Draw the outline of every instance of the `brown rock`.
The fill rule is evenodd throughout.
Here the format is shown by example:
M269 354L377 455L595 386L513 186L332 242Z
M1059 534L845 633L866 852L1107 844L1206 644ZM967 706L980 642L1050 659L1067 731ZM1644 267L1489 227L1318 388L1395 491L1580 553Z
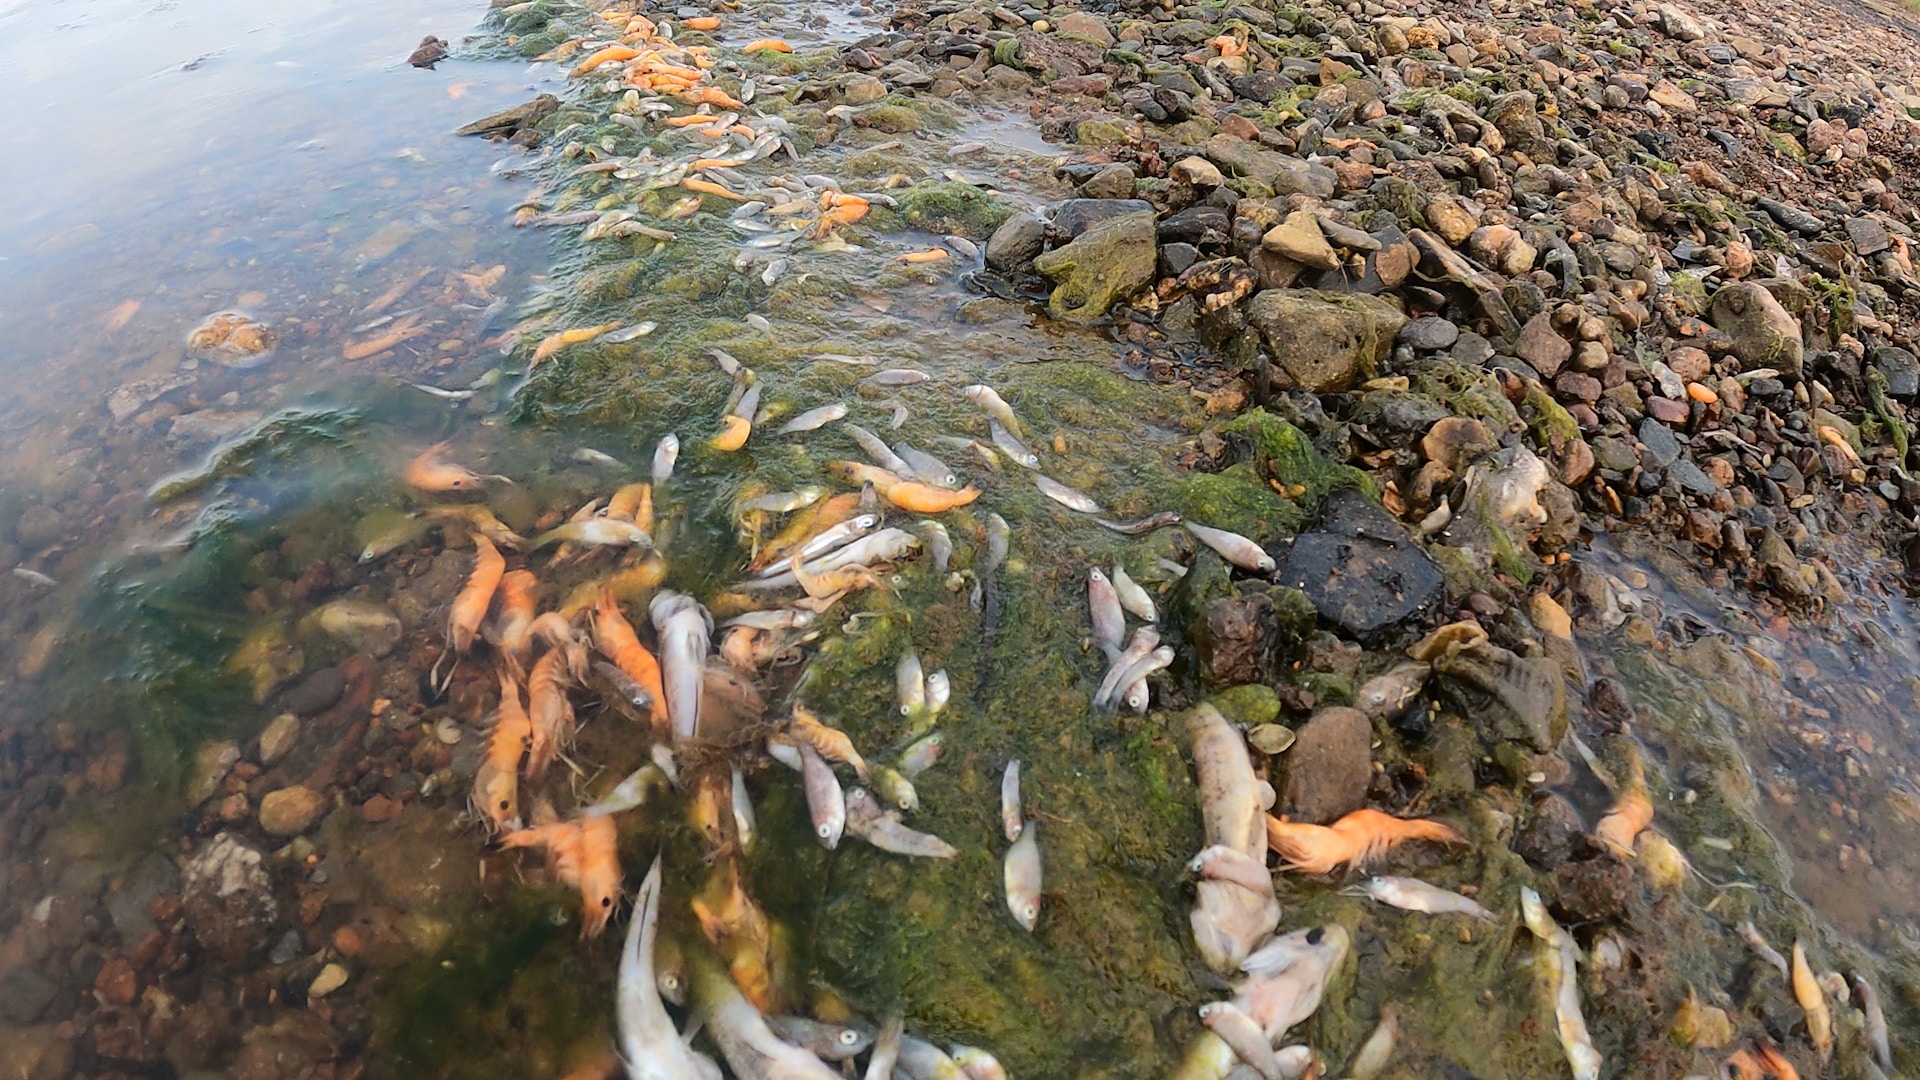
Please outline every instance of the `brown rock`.
M1553 873L1555 906L1569 921L1584 922L1616 918L1623 913L1633 887L1632 869L1610 855L1598 858L1561 864Z
M1295 743L1286 754L1286 775L1281 800L1282 812L1291 820L1325 825L1364 805L1372 774L1370 742L1373 729L1365 713L1349 707L1332 707L1322 710L1299 729Z
M1554 329L1550 314L1543 312L1528 320L1514 344L1515 355L1526 362L1547 379L1552 380L1572 356L1572 345Z
M1567 445L1561 469L1561 481L1571 487L1576 487L1593 472L1596 463L1594 454L1588 443L1583 439L1577 439Z
M1452 196L1442 194L1433 196L1425 206L1425 216L1431 228L1450 244L1457 245L1468 239L1478 227L1477 221L1458 199Z
M1203 676L1213 685L1227 687L1264 681L1272 665L1276 639L1271 597L1255 594L1213 600L1205 606L1200 627L1196 628L1195 645Z
M1691 346L1679 346L1668 354L1666 363L1685 382L1697 382L1705 380L1711 374L1711 359L1705 351Z
M1661 397L1648 397L1644 403L1646 413L1668 425L1679 425L1685 423L1688 418L1689 410L1687 403Z
M1104 94L1111 88L1112 82L1111 76L1103 73L1095 73L1086 75L1068 76L1055 80L1049 87L1055 93L1065 95L1074 94L1090 96L1098 96Z
M371 824L383 823L399 815L402 809L402 804L383 795L375 795L364 802L361 807L361 813L364 820Z
M102 966L94 981L94 989L103 1001L120 1006L130 1005L138 998L139 980L132 963L126 957L115 957Z
M1250 142L1258 139L1260 131L1257 125L1247 118L1236 113L1222 113L1219 118L1219 131Z
M1592 376L1571 370L1560 372L1554 380L1554 388L1558 396L1591 404L1597 401L1602 391L1602 386L1599 380Z
M1433 424L1421 442L1422 450L1427 458L1453 473L1460 473L1477 458L1498 449L1498 444L1484 424L1476 419L1464 417L1445 417Z
M270 834L283 837L296 835L305 831L320 819L331 804L327 797L307 787L297 785L272 792L260 801L260 825Z

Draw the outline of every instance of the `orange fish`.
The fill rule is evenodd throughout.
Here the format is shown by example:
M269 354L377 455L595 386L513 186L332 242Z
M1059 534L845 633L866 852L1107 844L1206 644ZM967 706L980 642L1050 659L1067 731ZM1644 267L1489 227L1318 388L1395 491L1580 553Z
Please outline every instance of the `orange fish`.
M916 513L937 513L970 504L980 496L980 490L970 485L958 490L938 488L915 481L905 481L882 490L883 497L894 506Z
M764 38L752 41L741 47L741 51L747 53L759 51L769 51L789 54L793 52L793 47L783 40L771 38Z
M711 31L719 28L721 21L717 16L698 16L682 20L682 25L689 29L701 31Z
M859 512L859 495L855 493L842 493L820 501L796 513L789 522L750 563L750 568L759 569L782 560L794 549L825 530L849 520Z
M747 202L746 197L738 194L718 184L696 178L689 177L682 180L680 186L694 192L712 195L736 201Z
M651 721L655 736L664 740L670 736L663 680L660 665L654 655L642 645L631 625L621 611L611 589L603 590L594 611L593 630L596 646L618 668L642 686L652 698Z
M1283 868L1313 874L1329 874L1342 865L1362 868L1404 840L1423 839L1449 844L1465 842L1462 835L1446 823L1425 819L1403 819L1372 809L1360 809L1343 817L1330 826L1285 822L1268 814L1266 821L1269 847L1283 858Z
M640 55L636 49L623 45L611 45L597 51L589 56L573 69L572 76L578 78L607 63L632 59Z

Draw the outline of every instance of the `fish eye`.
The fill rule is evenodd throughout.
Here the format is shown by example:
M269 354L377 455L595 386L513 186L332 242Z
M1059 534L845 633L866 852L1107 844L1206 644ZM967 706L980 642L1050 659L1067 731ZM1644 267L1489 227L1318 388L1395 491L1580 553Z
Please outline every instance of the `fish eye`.
M853 1046L859 1041L859 1037L858 1033L850 1029L843 1029L838 1036L838 1040L842 1045L849 1046Z
M1307 932L1306 939L1307 944L1316 946L1321 943L1324 937L1324 928L1320 927L1316 927Z
M830 826L823 824L817 828L817 835L823 839L831 836L832 830Z

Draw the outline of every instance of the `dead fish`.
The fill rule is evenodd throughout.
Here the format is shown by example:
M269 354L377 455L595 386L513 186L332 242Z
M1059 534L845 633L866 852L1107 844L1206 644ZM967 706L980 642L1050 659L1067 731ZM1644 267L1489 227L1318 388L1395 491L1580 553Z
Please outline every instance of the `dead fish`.
M1093 631L1093 642L1111 661L1120 654L1122 637L1125 631L1125 616L1113 584L1099 568L1095 567L1088 571L1088 601Z
M801 1046L827 1061L838 1062L850 1061L873 1045L874 1038L857 1028L847 1025L830 1023L802 1017L776 1015L766 1018L770 1029L784 1041Z
M910 413L905 404L896 402L888 424L890 430L896 430L903 426L909 417Z
M25 567L14 567L11 571L14 576L35 585L48 588L57 587L58 583L55 579L41 572ZM362 562L367 561L363 554Z
M1186 528L1229 563L1243 569L1270 574L1275 568L1274 560L1255 542L1239 534L1196 524L1192 522L1184 522Z
M904 1014L896 1010L885 1022L876 1040L862 1080L894 1080L894 1071L898 1060L904 1032Z
M772 493L747 500L739 504L742 510L786 513L812 505L827 494L827 488L819 485L808 485L793 491Z
M788 434L812 431L845 417L849 411L844 403L834 402L801 413L776 430L776 434Z
M1161 646L1121 673L1119 685L1125 688L1123 700L1127 707L1137 713L1144 713L1149 702L1150 689L1147 682L1148 676L1171 667L1174 657L1174 650L1169 646Z
M750 796L745 785L744 775L736 764L731 771L731 794L730 803L740 846L743 851L751 852L756 838L756 823Z
M963 257L971 260L979 257L980 249L978 245L965 237L957 235L947 235L943 237L943 242Z
M1392 1006L1384 1006L1381 1011L1377 1025L1355 1054L1348 1068L1349 1080L1371 1080L1383 1072L1391 1057L1397 1040L1398 1030L1398 1013Z
M937 458L919 450L904 442L894 444L892 449L909 467L912 475L923 482L935 487L951 490L961 487L961 480L953 470Z
M896 453L881 438L859 425L849 423L842 428L877 465L903 479L913 476L913 467Z
M1745 941L1758 957L1779 971L1783 978L1791 978L1790 966L1787 959L1770 946L1751 921L1743 921L1737 928L1738 935Z
M803 784L816 837L829 851L836 848L847 823L847 808L844 794L832 769L808 743L802 741L797 745L802 761Z
M777 630L804 629L811 626L818 618L817 613L797 608L780 608L770 610L745 612L726 621L722 626L728 628L739 626L759 630Z
M1281 1080L1285 1076L1269 1039L1261 1025L1231 1002L1219 1001L1201 1005L1199 1015L1203 1023L1234 1051L1235 1055L1266 1080Z
M945 670L941 669L927 675L925 681L926 688L927 710L930 716L936 716L944 711L950 699L951 689L949 678Z
M725 350L717 347L709 347L709 353L724 374L737 377L743 369L741 362Z
M449 390L427 384L417 383L401 379L402 384L420 391L429 395L447 400L460 401L471 399L476 393L472 390Z
M1379 902L1404 910L1432 914L1446 913L1467 915L1489 923L1497 921L1497 917L1489 910L1472 899L1454 891L1438 887L1414 878L1379 875L1371 878L1357 890Z
M937 521L923 519L916 522L922 540L930 556L932 566L936 573L943 576L947 573L953 549L951 538L943 524Z
M1005 1069L992 1054L984 1050L960 1044L954 1044L949 1047L951 1058L959 1066L968 1080L1008 1080Z
M1127 574L1123 566L1116 562L1111 580L1119 602L1124 610L1149 623L1157 622L1157 612L1149 594Z
M1160 642L1159 632L1153 626L1143 626L1136 629L1132 639L1125 650L1110 659L1109 667L1091 702L1097 708L1105 706L1117 694L1123 694L1130 684L1119 683L1119 679L1134 665L1148 656Z
M1528 927L1543 943L1542 959L1549 975L1555 1008L1557 1033L1575 1080L1598 1080L1603 1062L1601 1055L1594 1049L1580 1003L1577 967L1578 949L1570 933L1553 921L1539 895L1532 888L1522 887L1521 894L1523 919Z
M771 261L762 271L760 278L764 285L772 286L784 275L790 264L789 260L785 258L778 258Z
M928 735L912 743L902 752L898 762L899 771L910 779L915 779L936 763L944 748L946 734L938 732Z
M1001 817L1004 833L1009 842L1017 841L1025 827L1020 800L1020 782L1021 762L1017 758L1010 761L1004 770L1001 790Z
M1039 469L1039 458L1020 439L996 420L990 420L989 425L991 441L995 446L1024 468L1035 470Z
M1430 667L1423 663L1404 663L1366 681L1355 694L1354 706L1375 719L1389 719L1399 716L1419 697L1430 674Z
M1866 1033L1876 1061L1884 1071L1891 1072L1894 1067L1892 1059L1886 1019L1877 993L1864 976L1856 972L1852 981L1852 986L1865 1019Z
M662 437L656 447L651 466L651 479L657 490L666 484L673 472L680 448L680 444L676 434L668 433Z
M538 536L527 549L529 553L559 542L566 542L588 547L612 547L635 546L651 549L653 541L647 531L634 523L611 518L590 518L583 521L565 523Z
M1809 1038L1823 1063L1831 1059L1834 1043L1832 1015L1826 1000L1825 992L1813 974L1807 960L1803 943L1796 939L1792 952L1792 970L1791 983L1796 999L1803 1009Z
M643 321L632 326L604 336L601 341L608 344L625 344L649 336L658 328L658 323L653 321Z
M773 336L772 325L766 317L757 313L750 313L743 317L747 325L759 332L768 336Z
M864 384L880 387L900 387L914 385L929 381L933 377L926 372L915 369L885 369L869 376L862 380Z
M1164 528L1181 524L1183 520L1179 513L1171 511L1163 511L1132 522L1116 522L1100 517L1093 518L1096 524L1122 535L1139 536ZM1179 570L1184 574L1184 567Z
M592 664L592 671L613 688L623 702L637 710L651 710L653 703L652 695L638 681L616 666L603 660L595 660Z
M873 768L871 778L874 792L883 800L894 808L910 813L918 810L920 805L917 792L910 780L894 768L883 765Z
M910 646L898 659L895 675L897 699L902 716L912 716L922 712L926 705L925 683L922 666L917 654Z
M625 465L613 456L589 447L582 447L574 451L570 456L572 460L580 463L594 465L614 469L624 469Z
M1044 495L1068 509L1087 514L1098 514L1103 512L1102 508L1090 497L1042 474L1036 474L1034 479L1037 487Z
M1026 931L1032 932L1039 916L1043 871L1037 839L1037 821L1023 824L1020 835L1007 852L1003 867L1003 875L1008 908L1016 922Z
M946 859L958 856L958 850L939 837L910 828L901 821L896 813L882 808L872 793L863 788L856 787L846 795L846 830L879 850L911 857Z
M992 388L984 384L973 384L962 388L961 393L966 399L1002 425L1016 437L1024 437L1024 431L1010 405Z
M878 363L878 357L870 355L855 355L827 352L823 352L810 355L809 359L820 361L837 363L849 366L868 366Z

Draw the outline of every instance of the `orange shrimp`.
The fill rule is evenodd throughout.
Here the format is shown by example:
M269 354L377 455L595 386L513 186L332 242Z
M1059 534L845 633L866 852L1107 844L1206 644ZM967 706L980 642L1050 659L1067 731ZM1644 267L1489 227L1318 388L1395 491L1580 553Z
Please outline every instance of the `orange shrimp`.
M611 45L597 51L589 56L573 69L572 76L578 78L607 63L632 59L640 55L637 49L622 45Z
M618 859L617 828L610 815L590 815L580 819L546 824L507 833L495 843L495 851L537 846L545 849L552 872L561 883L578 887L583 899L582 937L594 937L603 931L611 915L622 883Z
M574 722L573 710L566 693L566 677L559 669L560 652L548 651L535 662L528 679L531 733L525 775L532 778L542 775L562 746L571 741Z
M517 824L518 814L517 774L531 738L531 725L520 699L520 687L511 672L504 668L499 674L500 688L500 706L495 724L489 735L485 755L475 777L472 801L490 822L495 831L503 830Z
M726 859L717 866L704 891L689 902L701 926L703 934L726 957L730 973L743 994L761 1011L774 1011L771 954L771 927L766 915L743 888L736 860Z
M958 490L941 489L915 481L906 481L884 489L881 494L892 505L915 513L937 513L970 504L980 496L980 490L970 485Z
M1774 1080L1800 1080L1797 1070L1770 1041L1763 1039L1757 1043L1755 1048L1761 1062Z
M448 638L452 651L462 654L467 652L491 604L494 594L504 575L505 561L493 543L483 535L475 534L473 538L477 549L475 566L466 583L454 600L450 608Z
M403 481L413 488L428 492L464 491L479 490L484 484L484 478L461 466L439 460L440 455L451 443L451 439L433 445L410 461L402 475Z
M1650 823L1653 815L1652 804L1644 790L1630 789L1617 800L1610 812L1601 819L1594 831L1594 837L1621 860L1635 857L1634 841Z
M1330 826L1285 822L1268 814L1266 821L1269 847L1283 858L1283 868L1313 874L1329 874L1344 863L1360 869L1405 840L1424 839L1450 844L1464 842L1464 837L1449 825L1428 819L1401 819L1373 809L1360 809L1343 817Z
M524 660L532 643L531 628L535 618L537 580L532 572L522 569L509 572L502 577L498 588L499 610L495 620L492 640L502 653L518 660Z
M793 708L788 732L792 737L809 745L824 759L845 764L852 768L863 782L869 779L869 767L845 732L823 723L803 706L796 704Z
M585 645L577 636L569 618L557 612L548 612L535 619L530 629L533 635L546 643L551 651L558 653L565 663L567 675L575 684L585 682L590 658Z
M656 737L665 738L669 730L662 673L656 657L642 645L631 625L621 612L612 589L603 590L594 611L593 630L596 647L623 672L640 684L652 698L651 721Z
M642 506L646 509L648 517L651 518L651 485L644 482L623 485L609 498L605 512L606 516L639 524L638 517ZM642 528L652 531L649 525L642 524Z

